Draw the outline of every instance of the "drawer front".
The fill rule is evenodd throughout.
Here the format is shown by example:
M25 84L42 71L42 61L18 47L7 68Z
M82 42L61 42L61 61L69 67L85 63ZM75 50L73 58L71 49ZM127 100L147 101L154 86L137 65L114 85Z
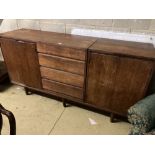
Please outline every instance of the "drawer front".
M71 48L63 47L60 45L51 45L43 43L37 43L37 48L38 52L39 52L47 54L51 54L53 55L65 57L79 60L83 60L84 61L86 57L85 54L86 56L86 51L84 50Z
M53 81L44 79L42 79L43 88L47 90L49 90L53 91L67 95L81 99L83 99L83 93L82 89L72 86L68 85Z
M84 77L80 75L70 73L62 71L57 70L44 67L40 67L41 72L41 76L44 78L45 78L56 81L71 85L79 87L81 87L82 89L84 81Z
M44 54L40 54L39 52L39 62L41 66L49 67L51 68L60 70L69 72L81 75L84 75L84 71L85 63L82 61L75 60L61 57L50 55Z

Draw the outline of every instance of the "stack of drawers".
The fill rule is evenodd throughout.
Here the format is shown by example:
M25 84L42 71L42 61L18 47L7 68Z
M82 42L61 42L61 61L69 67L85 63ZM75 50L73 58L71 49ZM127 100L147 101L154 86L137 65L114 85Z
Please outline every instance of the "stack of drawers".
M42 80L43 89L59 93L70 96L71 97L77 98L82 100L83 98L83 94L85 66L86 52L85 50L64 47L61 45L55 45L44 43L39 43L41 42L37 43L37 48L39 61Z

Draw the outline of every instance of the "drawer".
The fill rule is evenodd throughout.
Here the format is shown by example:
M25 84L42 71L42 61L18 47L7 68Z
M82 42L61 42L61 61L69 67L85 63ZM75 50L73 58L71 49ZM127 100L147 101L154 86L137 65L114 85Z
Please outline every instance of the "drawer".
M64 84L57 82L45 79L42 79L43 88L47 90L49 90L53 91L67 95L81 99L83 99L83 90L80 88L72 86L65 84Z
M75 60L67 58L60 57L51 55L44 54L40 54L39 52L38 56L39 54L39 62L41 66L43 66L51 68L60 70L69 72L81 75L84 75L84 71L85 63L82 61Z
M58 56L70 58L79 60L83 60L84 61L86 57L86 51L81 49L77 49L73 48L63 47L60 45L52 45L44 43L37 43L37 48L38 52L44 53L46 54L50 54Z
M44 67L40 67L41 75L44 78L49 79L55 81L61 82L67 84L75 86L80 87L82 88L84 83L84 77L80 75L74 74L68 72L57 70Z

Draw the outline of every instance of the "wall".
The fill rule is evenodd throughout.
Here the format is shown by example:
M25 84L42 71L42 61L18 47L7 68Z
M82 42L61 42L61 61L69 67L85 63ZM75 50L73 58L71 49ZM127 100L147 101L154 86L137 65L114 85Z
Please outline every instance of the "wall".
M121 32L136 33L155 34L155 20L146 19L142 20L131 20L123 19L125 20L109 19L100 19L83 20L85 19L81 20L80 19L78 20L39 20L40 26L40 28L44 30L48 29L60 32L70 33L73 28L78 28L95 29L99 29L103 30ZM45 26L46 24L46 23L50 26Z
M155 37L155 19L39 19L35 20L25 19L5 19L1 24L0 29L0 33L10 31L15 29L26 28L41 30L48 31L59 32L71 34L72 29L77 28L87 29L102 30L118 32L122 32L140 34L145 34L154 35ZM0 51L0 59L2 58L1 53Z
M15 20L9 20L11 21L10 24L11 24L13 28L29 28L43 30L59 32L67 33L71 33L71 30L74 28L95 29L104 30L110 31L121 32L135 33L138 34L140 33L147 34L154 34L155 36L155 19L54 19L28 20L19 19Z

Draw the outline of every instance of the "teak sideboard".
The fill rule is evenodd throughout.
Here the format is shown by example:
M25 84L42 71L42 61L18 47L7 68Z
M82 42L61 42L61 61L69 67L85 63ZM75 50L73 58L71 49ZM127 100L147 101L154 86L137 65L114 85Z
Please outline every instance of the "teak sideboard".
M111 113L111 119L114 113L121 116L126 116L128 108L144 97L145 95L154 70L155 50L152 44L107 39L57 33L53 32L48 32L36 30L22 29L0 34L0 44L11 82L25 87L27 93L28 95L28 90L32 90L55 96L61 98L65 101L71 101ZM64 106L66 105L64 101Z

